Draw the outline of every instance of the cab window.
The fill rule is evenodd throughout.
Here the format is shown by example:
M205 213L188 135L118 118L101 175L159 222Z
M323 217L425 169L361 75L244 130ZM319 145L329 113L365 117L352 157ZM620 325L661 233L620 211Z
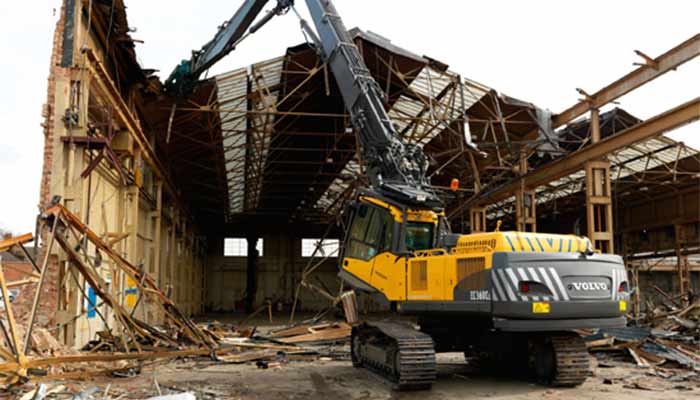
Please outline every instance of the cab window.
M358 209L354 217L350 230L350 234L346 257L356 258L364 260L369 260L383 250L391 247L391 233L386 233L393 230L393 228L391 216L387 210L372 207L362 204Z
M379 250L378 252L389 250L392 244L393 230L393 217L386 209L376 209L374 213L367 232L366 241L374 248Z
M434 224L427 222L407 222L406 227L406 246L409 251L424 250L433 248Z
M392 247L393 243L394 220L392 215L388 212L384 215L383 238L382 251L390 251Z

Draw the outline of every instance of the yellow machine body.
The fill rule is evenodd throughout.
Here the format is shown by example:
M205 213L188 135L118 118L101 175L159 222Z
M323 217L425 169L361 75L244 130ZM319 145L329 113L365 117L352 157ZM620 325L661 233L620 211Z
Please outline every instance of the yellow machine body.
M451 233L443 211L438 208L412 208L374 194L364 194L348 206L348 222L342 252L340 277L352 287L401 314L416 317L421 331L402 331L399 324L367 323L353 334L353 360L366 360L391 367L395 356L395 347L380 347L375 343L390 343L405 332L401 340L413 337L417 343L431 343L421 351L468 351L477 354L505 354L508 358L519 351L527 355L531 345L544 342L542 338L550 337L562 342L561 346L549 352L562 351L557 378L575 385L581 383L587 374L586 364L588 357L583 339L567 331L579 329L616 328L626 325L625 313L630 294L624 264L620 256L594 253L589 239L572 235L503 231L487 232L462 235ZM434 364L434 357L426 357L422 362L425 368ZM576 365L576 369L566 370L563 365ZM550 359L542 355L539 366ZM541 355L546 353L537 349L534 355ZM553 376L546 370L541 376Z
M433 248L410 250L410 256L396 255L395 246L376 244L381 247L365 253L354 254L346 251L342 264L342 269L380 292L390 301L454 301L455 286L460 285L461 289L479 291L487 287L487 275L481 272L492 268L492 255L497 252L526 252L563 253L586 252L591 246L589 239L572 235L534 233L506 231L508 232L489 232L461 235L454 246L449 250L442 248ZM415 210L409 209L405 212L397 207L386 202L369 196L360 196L359 202L386 213L385 224L394 221L398 224L413 223L432 224L436 230L443 213L429 210Z

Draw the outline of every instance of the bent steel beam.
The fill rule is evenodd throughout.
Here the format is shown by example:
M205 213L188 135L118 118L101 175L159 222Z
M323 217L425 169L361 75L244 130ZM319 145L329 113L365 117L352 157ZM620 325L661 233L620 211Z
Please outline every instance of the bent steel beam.
M517 178L493 190L482 192L468 200L449 212L450 217L471 206L485 205L503 200L515 194L520 188L522 179L525 186L532 188L542 185L582 169L585 162L592 161L637 142L646 140L700 119L700 96L674 108L591 145L545 165L523 176Z
M593 94L553 117L552 122L553 128L559 127L584 114L592 108L599 108L641 86L670 71L700 55L700 34L697 34L679 45L654 59L652 63L647 63L643 65Z

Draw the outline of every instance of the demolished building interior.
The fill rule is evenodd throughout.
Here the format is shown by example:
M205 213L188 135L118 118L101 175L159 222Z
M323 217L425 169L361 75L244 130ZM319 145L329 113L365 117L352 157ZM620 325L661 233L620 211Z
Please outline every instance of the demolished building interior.
M42 379L34 370L71 362L95 362L206 355L223 342L214 329L203 329L190 318L219 313L242 316L257 312L287 320L290 312L316 314L341 303L342 284L337 277L337 251L342 239L341 214L347 202L366 179L349 119L329 69L307 43L290 47L280 56L205 79L187 99L168 95L159 76L139 64L123 1L103 2L64 0L54 37L47 96L43 111L44 156L36 233L0 241L0 251L18 250L36 237L40 244L19 254L34 265L14 281L6 280L10 268L1 257L0 281L4 302L0 372L8 383ZM700 34L654 58L644 56L642 64L593 94L580 90L581 97L570 108L551 115L528 101L512 98L450 69L447 63L414 53L375 33L354 29L350 32L371 73L386 94L386 109L404 139L422 146L431 160L428 172L434 187L449 189L453 178L459 179L459 188L442 196L454 232L482 232L497 229L586 235L600 252L621 254L636 291L627 317L642 321L659 303L670 302L680 309L694 302L700 285L700 152L662 134L700 118L700 97L644 120L610 104L616 99L700 55ZM37 332L49 332L62 347L79 349L91 344L91 352L52 357L35 349ZM361 297L359 307L363 312L382 311L382 305ZM464 146L464 136L469 134L482 155ZM17 298L10 304L8 288L20 288ZM348 330L340 325L324 329ZM166 324L171 330L151 328Z

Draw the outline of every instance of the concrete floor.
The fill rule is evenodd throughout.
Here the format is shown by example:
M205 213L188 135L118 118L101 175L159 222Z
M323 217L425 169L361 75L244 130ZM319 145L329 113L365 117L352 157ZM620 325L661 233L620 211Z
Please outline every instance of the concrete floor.
M109 384L112 399L142 399L157 395L156 381L164 394L187 390L195 393L198 399L269 399L330 400L429 399L529 399L533 400L568 399L592 399L613 398L617 400L661 399L666 400L700 399L700 377L689 380L662 378L650 375L649 370L638 368L628 361L615 361L606 357L604 364L611 367L604 368L591 356L594 374L582 386L571 389L557 389L540 386L526 380L515 377L484 376L468 366L460 353L438 354L438 378L431 391L411 392L393 392L382 379L363 369L354 369L349 361L333 361L291 362L278 368L258 369L254 363L242 364L215 363L206 359L167 362L159 361L156 366L144 367L140 374L131 378L95 378L89 382L74 382L83 389L96 386L103 392ZM256 317L249 325L262 327L261 332L287 320L277 313L272 324L263 316ZM243 318L229 315L217 315L199 319L205 321L235 322ZM690 371L677 369L677 378ZM636 381L645 389L631 388ZM310 315L300 315L299 320L310 317Z
M138 377L123 379L105 378L93 380L90 384L103 388L109 383L111 393L122 394L122 398L140 399L156 395L154 378L164 393L175 389L194 392L200 399L298 399L302 400L339 399L365 400L374 399L479 399L483 398L504 399L590 399L613 398L620 400L659 399L697 399L700 394L700 381L676 383L656 377L645 376L645 371L623 364L610 368L595 368L595 375L580 387L572 389L552 389L514 378L501 378L481 376L470 370L459 355L440 355L439 357L439 376L431 391L394 393L380 378L364 370L353 368L349 361L292 362L277 368L264 370L256 368L254 364L213 364L207 361L194 361L170 363L153 368L145 368ZM623 387L638 379L651 391ZM603 384L603 377L614 380L612 384Z

